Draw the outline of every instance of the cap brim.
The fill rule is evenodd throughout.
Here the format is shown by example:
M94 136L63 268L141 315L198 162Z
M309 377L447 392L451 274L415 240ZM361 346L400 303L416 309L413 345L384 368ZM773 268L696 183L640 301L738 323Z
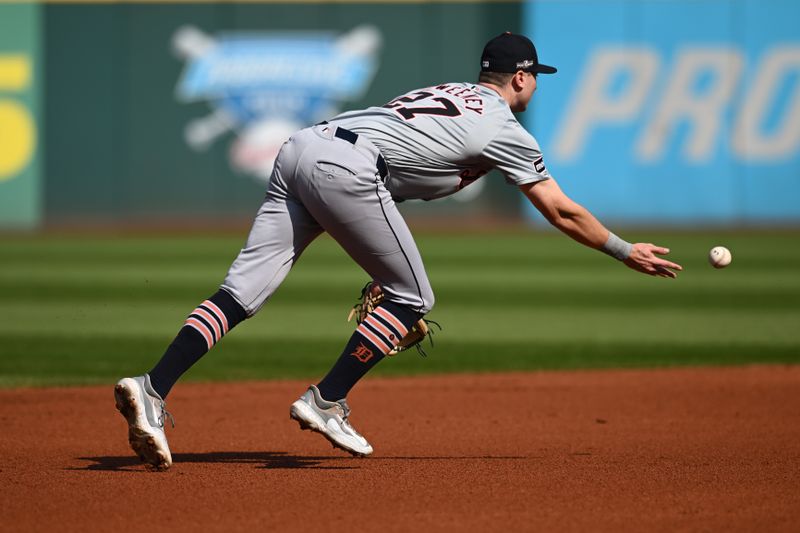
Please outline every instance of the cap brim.
M535 71L536 73L547 74L553 74L557 72L556 68L551 66L540 64L538 64Z

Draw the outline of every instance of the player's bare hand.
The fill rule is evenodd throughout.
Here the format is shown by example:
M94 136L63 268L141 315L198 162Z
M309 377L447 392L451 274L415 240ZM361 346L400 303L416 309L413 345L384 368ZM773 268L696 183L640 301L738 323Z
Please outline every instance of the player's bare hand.
M623 262L631 269L650 275L662 277L673 278L677 278L677 272L682 271L682 266L657 256L669 254L669 249L648 243L634 243L630 256Z

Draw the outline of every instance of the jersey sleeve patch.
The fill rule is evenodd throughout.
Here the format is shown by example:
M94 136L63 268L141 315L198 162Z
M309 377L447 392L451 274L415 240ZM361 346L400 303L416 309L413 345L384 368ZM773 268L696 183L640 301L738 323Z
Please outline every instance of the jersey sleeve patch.
M544 163L543 156L536 139L513 118L502 127L494 138L484 147L482 155L487 158L491 165L503 174L509 184L520 185L545 180L551 177Z

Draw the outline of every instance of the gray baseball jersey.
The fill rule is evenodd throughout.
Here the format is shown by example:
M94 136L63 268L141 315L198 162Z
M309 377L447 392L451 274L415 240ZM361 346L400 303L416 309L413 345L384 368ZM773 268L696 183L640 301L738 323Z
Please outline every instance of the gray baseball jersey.
M537 141L517 121L505 100L495 91L483 86L466 83L448 83L406 93L383 106L348 112L335 117L330 122L366 136L380 149L390 169L386 187L396 199L435 199L453 194L493 169L498 169L510 184L520 185L549 178Z
M451 195L496 167L510 183L520 185L550 178L536 140L516 121L507 103L493 90L473 84L449 83L408 93L383 106L345 113L328 122L299 131L284 144L277 158L263 205L257 214L246 243L230 269L222 285L252 316L266 302L283 280L308 244L326 230L373 279L380 283L388 300L425 314L433 307L434 296L415 241L394 202L398 199L431 199Z

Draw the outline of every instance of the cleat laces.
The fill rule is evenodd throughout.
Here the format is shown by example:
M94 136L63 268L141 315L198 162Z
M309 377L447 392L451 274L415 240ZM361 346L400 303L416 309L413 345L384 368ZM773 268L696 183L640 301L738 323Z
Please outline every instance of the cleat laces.
M342 401L337 402L342 408L343 413L342 416L342 426L349 431L358 436L361 437L361 436L353 427L349 422L349 415L351 410L345 400L340 400Z
M176 427L175 426L174 418L172 414L166 410L166 402L162 400L160 402L160 414L158 419L158 423L162 429L165 425L166 418L169 418L172 428Z

